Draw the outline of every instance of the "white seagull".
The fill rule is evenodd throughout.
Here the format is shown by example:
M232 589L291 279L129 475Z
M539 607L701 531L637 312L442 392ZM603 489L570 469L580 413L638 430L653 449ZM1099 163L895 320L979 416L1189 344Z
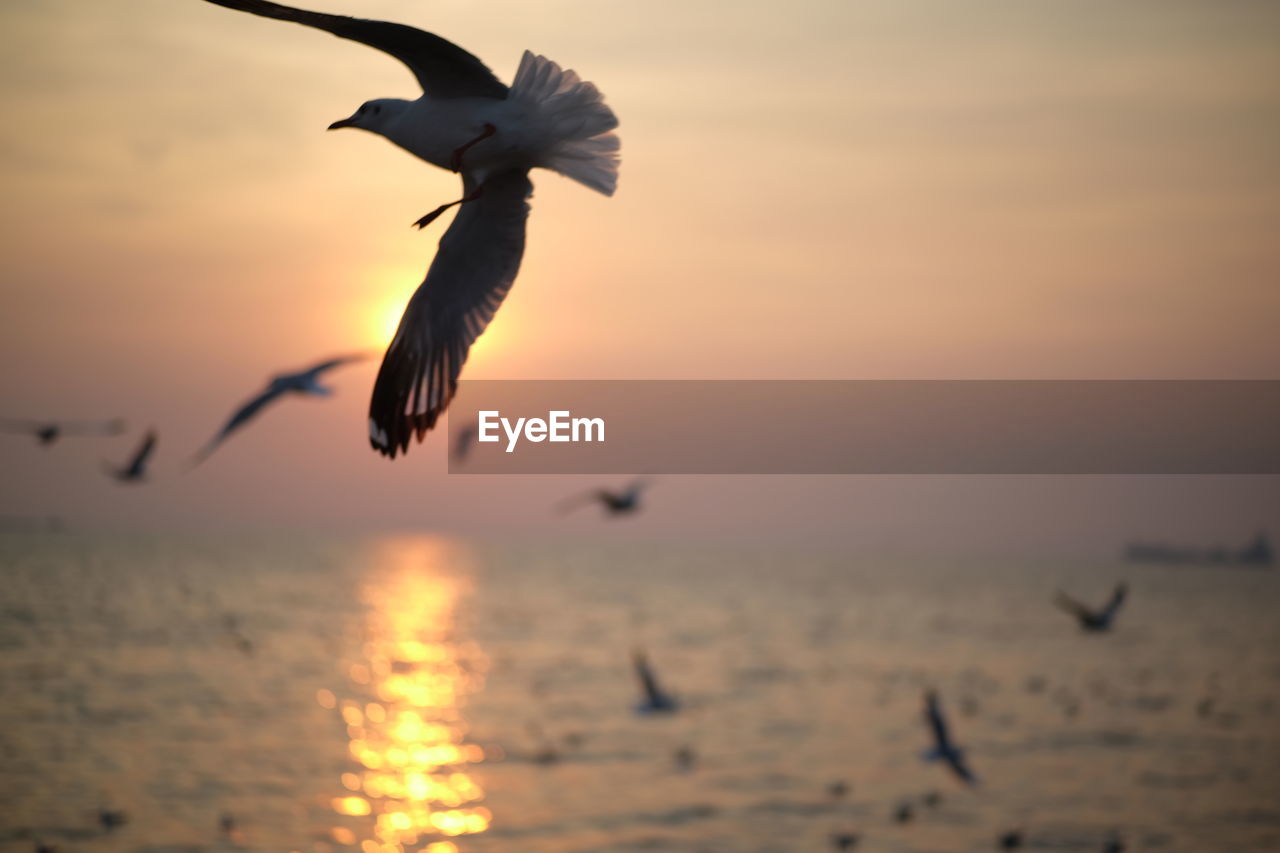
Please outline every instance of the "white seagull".
M532 167L549 168L607 196L616 190L620 142L614 131L618 121L595 86L544 57L525 50L511 87L502 84L478 58L441 37L404 25L301 10L264 0L207 0L220 6L314 27L389 53L410 68L425 92L416 100L386 98L367 101L351 116L331 124L329 129L352 127L375 133L427 162L462 175L462 198L433 210L413 224L423 228L451 206L462 207L443 237L426 277L408 303L375 382L369 412L369 439L375 450L391 458L408 449L413 436L421 441L450 403L470 347L487 326L515 279L523 253Z
M0 430L10 433L31 435L43 446L50 446L60 438L66 436L113 436L122 433L125 427L125 422L119 418L107 421L87 421L55 422L18 419L7 419L0 423Z
M129 463L123 467L116 467L104 462L104 467L109 475L123 483L137 483L145 479L147 466L158 440L158 434L154 428L148 431Z
M206 460L227 437L254 417L269 404L287 394L295 394L311 396L330 396L334 390L330 387L321 385L319 381L322 374L336 367L365 359L365 355L352 355L329 359L302 370L273 377L259 394L242 404L213 438L194 458L193 464L197 465Z

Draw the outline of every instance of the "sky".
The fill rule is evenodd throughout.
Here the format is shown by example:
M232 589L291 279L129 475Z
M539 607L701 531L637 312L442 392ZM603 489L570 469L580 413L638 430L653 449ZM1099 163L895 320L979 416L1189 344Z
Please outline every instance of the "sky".
M527 47L595 81L619 117L623 164L617 196L606 199L552 173L538 173L524 265L510 296L472 352L463 378L1072 378L1278 378L1280 299L1280 8L1271 2L919 2L517 2L513 0L316 0L308 7L411 24L449 38L482 58L506 82ZM416 97L413 77L392 58L327 34L190 0L9 0L0 7L0 361L0 417L128 417L130 435L37 448L32 441L0 435L0 516L49 516L98 525L428 527L488 535L546 532L548 506L579 480L447 477L439 438L389 464L367 448L364 413L377 359L334 374L334 399L289 401L228 442L205 467L184 473L185 461L268 376L337 353L384 347L448 220L419 233L409 223L458 193L457 179L364 132L324 130L369 97ZM1126 535L1242 538L1279 520L1272 478L785 478L669 479L634 528L656 536L763 536L879 542L921 539L974 547L1006 537L1113 545ZM162 432L153 485L123 490L100 475L102 458L123 459L147 425ZM604 529L586 514L552 529L571 535Z

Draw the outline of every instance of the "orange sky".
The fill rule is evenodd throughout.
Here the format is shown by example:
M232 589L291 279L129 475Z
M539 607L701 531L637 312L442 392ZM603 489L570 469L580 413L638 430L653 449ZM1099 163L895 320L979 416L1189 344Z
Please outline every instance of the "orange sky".
M511 296L473 352L464 376L494 378L1115 378L1274 378L1280 365L1280 240L1280 7L1266 2L899 3L894 0L682 3L316 0L310 7L411 23L460 43L509 81L524 47L546 54L598 84L621 119L623 162L618 196L608 200L550 173L537 174L526 261ZM181 460L269 375L331 353L379 345L430 259L446 221L418 234L408 223L458 192L457 180L364 133L323 131L368 97L416 95L412 77L391 58L325 34L188 0L11 0L0 7L2 248L0 417L124 416L162 429L156 486L124 494L97 475L97 456L125 456L134 436L34 452L29 442L0 436L0 514L56 513L111 520L203 518L488 523L496 487L444 479L434 444L390 465L366 448L363 421L373 364L335 374L338 398L289 402L228 443L206 470L179 476ZM540 499L564 484L526 482L511 490Z

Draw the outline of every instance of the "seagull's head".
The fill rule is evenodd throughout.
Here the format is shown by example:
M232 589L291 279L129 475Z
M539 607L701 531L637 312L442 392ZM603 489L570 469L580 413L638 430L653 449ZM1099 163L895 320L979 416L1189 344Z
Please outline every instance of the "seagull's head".
M334 130L342 128L357 128L384 135L387 128L399 118L410 103L404 100L387 98L368 101L361 105L355 113L349 117L330 124L327 130Z

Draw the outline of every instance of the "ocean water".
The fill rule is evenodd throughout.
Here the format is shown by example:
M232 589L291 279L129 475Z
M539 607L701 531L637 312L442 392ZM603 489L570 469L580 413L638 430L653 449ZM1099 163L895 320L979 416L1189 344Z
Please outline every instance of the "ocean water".
M1021 827L1028 849L1093 851L1115 832L1132 852L1280 850L1280 584L1277 573L1058 561L873 558L848 554L687 546L572 544L484 545L423 535L328 540L0 533L0 851L32 851L37 840L63 851L302 851L306 853L673 851L830 851L833 832L859 833L858 851L986 851L1004 831ZM929 744L920 697L934 686L981 782L969 789L920 756ZM1112 634L1087 636L1049 602L1056 587L1099 603L1122 577L1132 592ZM682 703L674 715L641 715L630 653L645 648L660 678ZM129 822L108 833L97 825L101 808L125 811ZM913 819L899 824L892 814L908 802ZM841 798L828 790L839 779L849 788Z

